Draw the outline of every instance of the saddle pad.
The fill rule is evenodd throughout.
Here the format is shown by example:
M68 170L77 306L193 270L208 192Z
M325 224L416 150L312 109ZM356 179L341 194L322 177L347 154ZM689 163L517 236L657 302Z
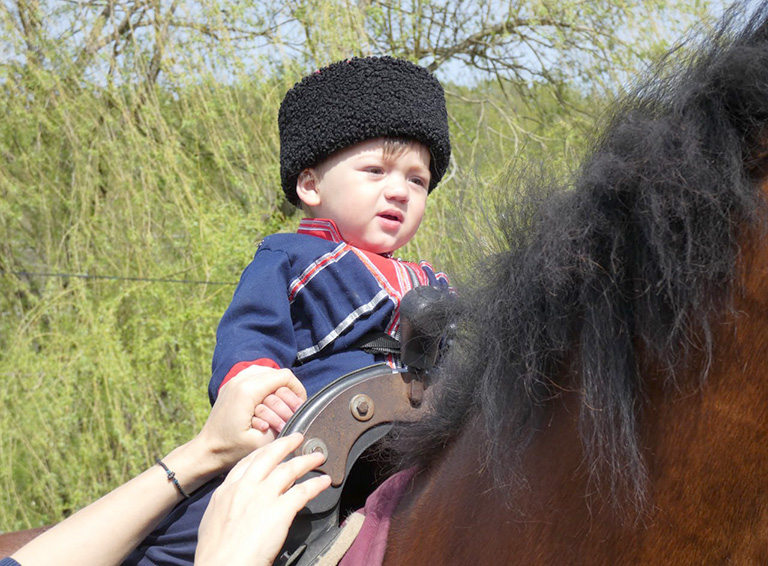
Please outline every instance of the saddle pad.
M391 517L416 472L415 467L394 474L379 486L367 499L364 508L356 513L364 514L365 518L357 536L339 564L341 566L381 566L384 557Z

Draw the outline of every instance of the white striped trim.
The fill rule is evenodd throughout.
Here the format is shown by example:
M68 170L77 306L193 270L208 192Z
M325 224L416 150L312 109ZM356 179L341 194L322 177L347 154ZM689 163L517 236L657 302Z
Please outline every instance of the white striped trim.
M389 294L385 290L381 290L367 303L359 307L351 313L335 328L315 345L298 352L296 360L301 361L317 353L334 340L358 319L363 315L373 311L378 304L383 300L389 298Z
M307 284L310 281L324 269L342 259L350 250L348 245L342 242L336 248L320 257L309 265L303 272L290 283L289 288L289 297L292 297L291 303L298 294Z

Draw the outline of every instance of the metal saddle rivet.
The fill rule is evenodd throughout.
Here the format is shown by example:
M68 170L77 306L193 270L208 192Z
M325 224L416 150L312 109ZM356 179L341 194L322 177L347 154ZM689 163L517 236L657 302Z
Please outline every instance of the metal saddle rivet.
M367 421L371 419L375 410L374 402L368 395L362 394L358 394L353 397L350 402L350 409L354 418L360 421Z
M318 452L322 453L326 461L328 458L328 449L324 441L318 438L311 438L305 442L302 448L302 455L305 455L313 453Z

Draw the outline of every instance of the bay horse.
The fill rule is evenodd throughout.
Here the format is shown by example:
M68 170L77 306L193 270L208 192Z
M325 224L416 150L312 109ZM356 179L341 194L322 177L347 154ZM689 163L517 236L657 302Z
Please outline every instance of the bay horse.
M392 518L384 564L635 565L768 564L768 145L768 2L731 8L711 36L681 45L618 102L580 168L565 182L527 186L500 215L503 249L479 267L477 289L461 292L457 334L432 400L432 415L415 425L402 425L394 442L404 464L419 470Z

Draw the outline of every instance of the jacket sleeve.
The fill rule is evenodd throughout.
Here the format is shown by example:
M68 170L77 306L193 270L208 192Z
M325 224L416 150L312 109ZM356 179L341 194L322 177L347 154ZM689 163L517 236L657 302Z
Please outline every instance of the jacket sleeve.
M282 251L260 247L251 263L245 270L231 302L220 321L217 332L217 340L212 363L212 376L209 386L209 399L214 402L222 385L229 379L250 365L261 365L278 368L291 367L296 359L297 347L291 315L288 289L290 282L290 265L288 256Z

